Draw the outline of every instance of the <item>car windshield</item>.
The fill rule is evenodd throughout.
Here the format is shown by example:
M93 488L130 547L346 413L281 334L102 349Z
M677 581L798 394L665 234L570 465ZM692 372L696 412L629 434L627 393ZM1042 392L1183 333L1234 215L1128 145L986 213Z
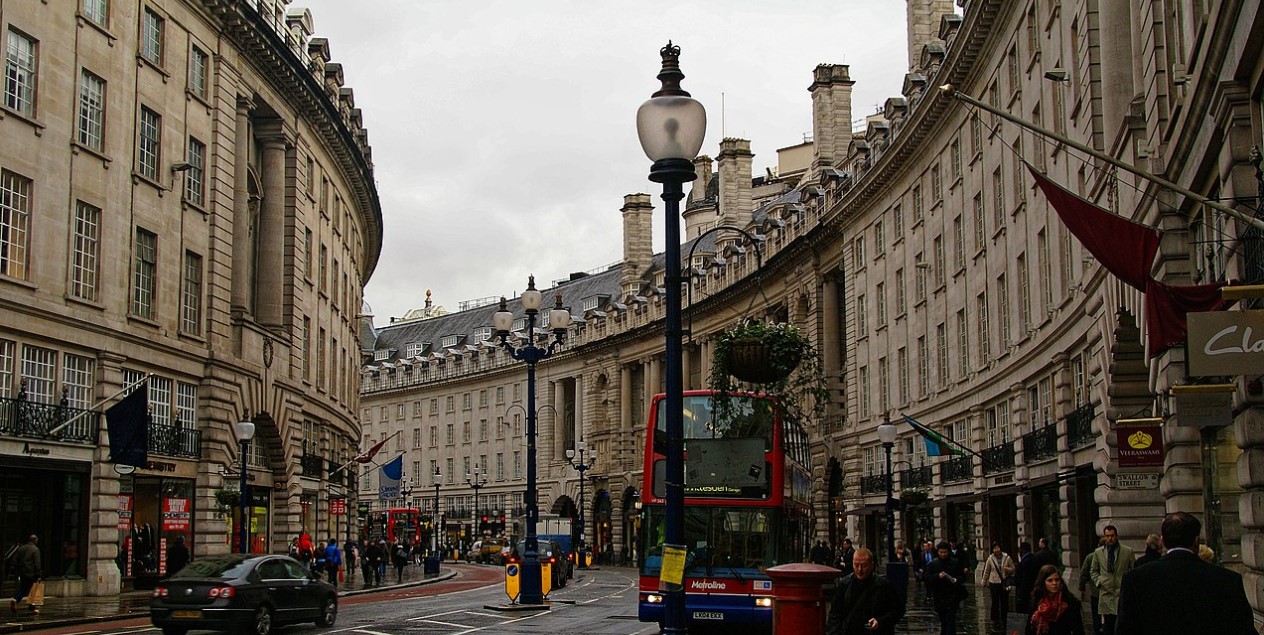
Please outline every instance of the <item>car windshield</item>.
M211 578L232 579L241 578L249 568L248 562L239 554L237 555L223 556L202 558L191 562L174 575L173 578Z

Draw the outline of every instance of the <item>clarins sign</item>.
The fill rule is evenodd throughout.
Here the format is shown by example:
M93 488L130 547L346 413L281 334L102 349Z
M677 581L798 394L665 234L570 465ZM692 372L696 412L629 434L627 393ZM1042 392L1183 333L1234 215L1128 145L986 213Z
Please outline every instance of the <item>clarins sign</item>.
M1247 375L1264 373L1264 311L1190 312L1187 317L1188 334L1187 341L1188 373L1193 376Z

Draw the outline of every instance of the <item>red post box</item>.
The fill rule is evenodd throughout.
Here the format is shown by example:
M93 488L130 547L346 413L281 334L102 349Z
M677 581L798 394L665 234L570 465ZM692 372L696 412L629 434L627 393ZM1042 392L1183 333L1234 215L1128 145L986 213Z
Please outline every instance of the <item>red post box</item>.
M831 567L816 564L794 563L770 568L766 571L772 580L774 601L773 622L773 633L785 635L823 635L831 599L827 593L826 587L838 580L841 572Z

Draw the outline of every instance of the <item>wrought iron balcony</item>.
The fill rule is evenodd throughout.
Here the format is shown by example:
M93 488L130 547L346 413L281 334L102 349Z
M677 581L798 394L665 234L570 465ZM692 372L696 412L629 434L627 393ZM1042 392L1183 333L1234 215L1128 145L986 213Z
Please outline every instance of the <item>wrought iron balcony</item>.
M1092 426L1095 415L1092 403L1080 406L1067 415L1067 431L1069 448L1074 449L1093 443L1096 437Z
M100 411L92 411L55 404L38 403L23 399L0 398L0 435L25 437L92 445L98 444L101 415ZM55 435L51 435L49 431L67 421L85 412L88 413Z
M324 464L325 460L321 456L313 454L305 454L300 457L300 467L302 476L314 478L320 478L323 473Z
M886 474L875 474L861 477L861 492L866 495L873 494L885 493L887 485L887 478Z
M971 456L959 456L951 459L943 464L941 475L942 482L946 484L967 481L973 477L973 462Z
M986 449L982 452L983 462L984 474L987 475L1014 469L1015 463L1015 453L1012 443L1004 443Z
M916 488L922 488L931 487L933 479L932 469L929 465L919 467L905 469L901 473L901 489Z
M198 459L201 458L201 431L182 427L150 423L148 434L147 451L151 454Z
M1046 460L1054 457L1057 453L1057 433L1056 424L1048 424L1022 436L1024 459L1027 463Z

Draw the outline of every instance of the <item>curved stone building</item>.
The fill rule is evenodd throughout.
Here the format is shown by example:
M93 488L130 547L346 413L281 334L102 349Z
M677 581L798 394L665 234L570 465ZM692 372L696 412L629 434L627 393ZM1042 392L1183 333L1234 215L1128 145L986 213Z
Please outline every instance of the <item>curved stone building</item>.
M312 17L305 9L286 12L284 1L163 0L14 3L0 7L6 49L5 98L0 118L0 404L0 543L9 545L31 533L39 535L50 595L107 594L150 583L165 572L165 546L183 535L196 556L238 549L241 457L232 424L252 420L258 429L246 455L250 548L278 552L303 528L321 537L346 535L345 516L330 517L329 497L345 495L349 476L330 472L353 456L357 446L359 315L363 285L376 267L382 240L382 219L362 117L325 40L312 37ZM145 377L149 415L127 421L147 431L147 461L133 471L114 463L102 412Z
M707 338L742 316L792 322L810 332L821 349L833 396L825 419L811 422L818 535L837 545L845 535L885 553L886 461L876 430L888 417L900 427L894 451L894 495L904 502L893 530L904 541L956 538L979 548L996 539L1013 553L1018 542L1048 537L1072 576L1106 524L1116 525L1122 540L1139 551L1166 511L1191 510L1204 518L1205 536L1223 564L1243 572L1257 616L1262 608L1264 445L1258 356L1243 369L1204 378L1187 369L1181 311L1155 316L1163 301L1113 276L1070 232L1034 182L1027 165L1103 209L1159 231L1156 256L1138 264L1141 277L1175 287L1264 278L1258 231L1207 204L1075 149L1077 143L1234 208L1240 217L1256 216L1262 188L1258 147L1264 139L1263 67L1264 13L1258 3L909 0L909 68L902 92L854 125L849 67L821 64L808 82L814 120L813 143L784 148L777 174L752 180L750 142L725 138L716 159L697 159L699 178L685 210L689 284L685 388L703 388L710 363ZM580 487L564 453L580 438L600 453L584 510L588 543L619 556L632 556L647 404L663 385L663 265L649 247L651 195L624 197L624 259L612 267L557 282L550 288L578 318L566 347L539 367L541 510L574 515ZM447 541L468 541L482 519L521 507L524 368L489 342L493 306L387 325L366 336L362 418L368 444L402 430L396 446L416 484L409 506L433 507L429 476L438 469ZM905 414L969 450L961 456L930 456ZM944 84L1051 134L1039 133L937 90ZM491 476L476 505L463 477L475 465ZM1222 316L1257 320L1258 300L1247 300ZM364 475L360 495L376 497L373 474ZM1120 449L1139 433L1135 443L1167 452ZM754 237L705 229L736 225ZM1135 249L1121 233L1112 249ZM1219 390L1209 401L1182 399Z

